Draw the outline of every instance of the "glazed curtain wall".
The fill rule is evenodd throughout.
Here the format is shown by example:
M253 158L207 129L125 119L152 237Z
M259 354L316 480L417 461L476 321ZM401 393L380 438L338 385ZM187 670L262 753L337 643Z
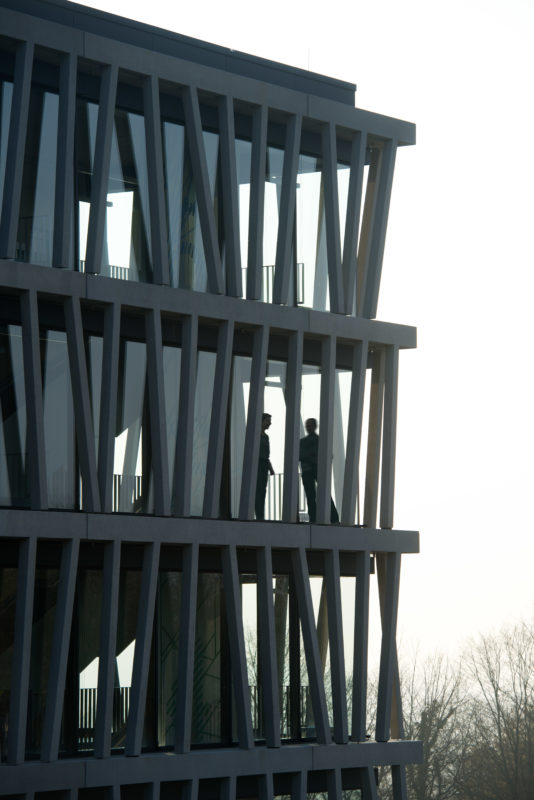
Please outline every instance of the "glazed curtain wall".
M186 86L173 94L160 90L157 80L130 81L118 70L104 67L89 75L75 61L49 52L46 65L21 45L5 59L0 94L0 256L35 264L94 273L122 280L148 282L266 302L373 318L375 312L396 144L362 131L351 131L258 107L248 111L227 95L215 99ZM24 168L14 175L11 159L20 158Z
M103 756L112 753L137 754L138 749L186 751L193 746L244 744L250 740L278 748L282 742L331 741L364 740L374 723L344 677L352 674L367 687L361 659L367 653L367 642L353 625L355 603L368 603L370 555L342 556L343 572L359 566L353 575L340 574L339 556L310 557L318 574L311 571L303 551L160 545L96 541L37 541L28 548L28 540L5 539L0 560L0 617L3 623L0 639L0 755L3 762L13 757L15 715L13 698L14 660L20 648L14 610L20 586L28 584L33 599L27 650L27 709L23 761L80 754ZM64 649L58 666L58 631L65 625ZM59 723L50 743L51 710L54 704ZM184 708L183 682L191 697ZM195 623L192 629L187 619L193 612ZM330 606L339 604L335 617Z
M308 510L299 473L299 440L306 435L305 422L309 417L318 421L319 457L317 484L318 521L331 522L330 507L332 501L343 524L377 527L377 509L382 501L381 527L392 527L394 460L382 454L394 444L394 431L382 421L391 418L396 399L398 347L376 347L360 341L349 343L328 335L318 339L295 333L286 338L265 326L236 326L231 322L199 322L197 318L132 312L113 304L95 308L72 298L59 303L27 293L19 298L0 296L1 307L8 320L0 330L0 506L95 510L129 513L205 517L253 519L262 412L273 415L269 430L270 458L275 474L269 477L265 503L265 519L308 522ZM28 440L28 418L40 434ZM42 473L31 469L42 463Z

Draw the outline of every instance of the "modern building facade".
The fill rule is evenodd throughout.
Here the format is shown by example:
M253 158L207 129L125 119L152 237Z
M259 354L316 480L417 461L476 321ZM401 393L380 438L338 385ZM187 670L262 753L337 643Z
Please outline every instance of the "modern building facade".
M396 150L415 141L414 125L354 108L355 86L221 48L57 0L0 0L0 795L34 800L128 798L262 798L281 797L378 798L377 768L389 767L395 799L405 798L404 766L422 760L422 743L403 740L396 635L401 554L418 551L418 535L393 526L398 353L416 345L414 328L375 320ZM309 416L319 420L316 523L310 524L299 475L299 441ZM269 442L274 475L268 479L264 521L254 520L262 412L272 414ZM378 588L381 616L378 689L368 691L369 599ZM341 522L330 524L331 497Z

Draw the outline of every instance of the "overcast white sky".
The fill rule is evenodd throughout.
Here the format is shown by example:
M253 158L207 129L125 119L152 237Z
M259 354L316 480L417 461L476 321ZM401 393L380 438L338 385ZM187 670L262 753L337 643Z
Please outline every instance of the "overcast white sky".
M403 648L456 652L467 638L534 615L534 522L532 512L534 449L534 395L532 374L534 278L533 240L534 130L534 2L530 0L416 0L372 2L271 0L263 4L242 0L173 3L168 0L91 0L87 5L236 49L357 83L357 106L417 123L417 146L401 149L397 159L378 318L418 326L419 349L402 353L398 441L396 527L421 531L421 555L405 557L401 582L400 637Z

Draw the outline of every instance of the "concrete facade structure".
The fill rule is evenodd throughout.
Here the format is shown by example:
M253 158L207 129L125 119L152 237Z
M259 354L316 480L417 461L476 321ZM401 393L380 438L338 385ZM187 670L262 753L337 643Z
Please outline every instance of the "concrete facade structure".
M423 745L403 738L396 642L401 555L419 551L418 533L393 528L398 353L417 344L414 328L375 320L396 152L416 140L413 124L354 108L354 85L220 48L59 0L0 0L0 796L44 800L60 798L303 798L322 792L330 798L378 798L377 767L389 767L395 799L405 799L405 765L421 761ZM309 524L299 473L299 442L307 416L319 419L316 524ZM381 602L381 641L378 689L370 711L368 684L369 593L376 582ZM254 520L262 411L271 412L270 455L274 470L267 489L264 521ZM341 522L330 525L331 497Z

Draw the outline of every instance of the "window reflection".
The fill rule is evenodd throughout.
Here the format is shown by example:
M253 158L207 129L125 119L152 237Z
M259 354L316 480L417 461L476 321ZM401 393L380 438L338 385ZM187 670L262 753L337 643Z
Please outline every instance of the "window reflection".
M74 413L67 343L65 332L51 330L40 333L43 391L44 436L47 473L48 503L51 508L74 508L76 479Z
M252 359L249 357L235 356L233 364L230 452L231 515L234 518L238 518L243 469L244 448L248 410L250 387L251 367Z
M247 276L248 254L249 221L250 201L251 161L252 144L248 141L236 139L235 146L238 193L239 222L240 240L240 250L242 270L242 276L243 296L247 297Z
M222 578L220 573L200 573L198 580L197 610L195 634L194 673L192 721L192 744L221 743L224 735L222 717L223 701L226 705L225 711L228 712L226 691L228 687L228 676L222 674L223 667L228 667L228 658L222 658Z
M157 667L156 671L158 684L158 717L157 738L159 746L173 745L175 740L176 706L176 698L179 650L182 579L182 572L167 570L160 572L158 588L157 643Z
M29 489L26 472L26 408L21 327L17 325L0 324L0 505L28 506L29 502Z
M76 121L76 174L78 201L78 236L79 270L83 272L86 266L86 255L93 172L98 114L98 105L79 98L77 102Z
M0 758L3 762L7 756L7 740L9 711L11 692L12 664L14 641L16 596L17 586L17 568L3 565L0 569L0 698Z
M56 164L58 121L58 95L33 86L31 91L25 152L22 188L16 250L16 260L48 266L52 266L52 252L54 217L54 191L56 176Z
M171 498L174 485L174 469L177 450L181 449L181 443L177 441L177 434L179 407L181 358L181 347L163 346L163 370L164 382L165 416L168 447L167 448Z
M297 271L295 276L297 303L323 311L329 310L328 276L328 267L326 245L326 238L324 184L322 170L322 160L311 156L301 155L299 159L296 198L296 228L295 233L297 266Z
M5 174L7 151L11 110L13 88L13 84L8 81L0 81L0 216L2 211Z
M106 207L106 223L101 272L109 277L148 282L152 282L152 266L145 127L143 116L117 108L115 112Z
M268 360L264 390L264 411L270 414L272 418L270 427L267 432L269 437L270 453L270 459L275 475L269 475L265 501L265 520L281 520L282 516L283 483L286 409L285 400L286 376L286 362Z
M41 542L37 550L37 564L35 578L29 685L28 712L28 720L26 742L26 758L34 758L39 756L41 747L51 657L59 578L59 549L50 550Z
M134 513L153 513L153 493L152 488L150 430L148 415L148 395L146 381L146 343L121 339L119 362L119 392L117 414L117 428L115 438L114 465L113 507L115 511Z
M163 122L164 165L167 207L171 286L205 292L208 287L207 269L195 182L187 138L183 125L167 121ZM219 215L219 191L216 185L218 172L219 146L219 136L215 133L203 131L203 141L206 157L210 192L216 219Z
M195 399L194 426L193 435L192 476L191 516L202 516L210 428L215 371L216 357L215 353L199 351L197 362L197 381Z
M273 290L279 218L280 203L284 155L283 149L271 146L267 148L264 205L263 246L262 288L261 301L271 303L273 298Z

